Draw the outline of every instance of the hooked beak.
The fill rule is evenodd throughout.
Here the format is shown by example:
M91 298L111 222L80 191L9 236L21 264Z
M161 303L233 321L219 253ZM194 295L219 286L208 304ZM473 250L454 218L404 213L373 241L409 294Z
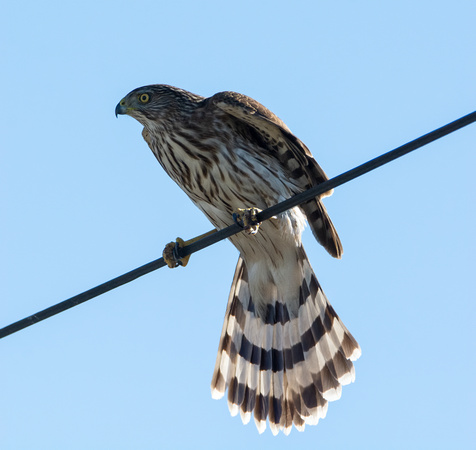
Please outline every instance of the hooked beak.
M115 113L116 117L116 119L118 115L122 115L127 114L127 109L125 105L125 101L123 98L117 105L115 109Z

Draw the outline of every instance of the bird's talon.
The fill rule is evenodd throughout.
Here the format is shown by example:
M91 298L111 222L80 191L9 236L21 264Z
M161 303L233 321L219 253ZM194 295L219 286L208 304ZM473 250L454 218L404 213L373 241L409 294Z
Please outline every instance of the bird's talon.
M247 234L253 235L257 233L259 228L260 224L257 219L257 216L261 210L257 208L251 207L253 208L237 209L233 214L233 219L235 223L242 227Z
M183 257L179 257L179 249L185 246L187 243L180 238L177 238L175 242L171 242L166 245L163 251L163 256L164 260L169 268L175 268L179 266L185 267L187 265L190 258L190 255Z
M171 242L165 246L163 253L164 260L169 268L174 268L180 266L185 267L188 263L191 255L189 255L182 257L179 256L180 252L178 251L182 248L211 235L218 230L214 229L210 231L187 241L185 241L181 238L177 238L175 242Z

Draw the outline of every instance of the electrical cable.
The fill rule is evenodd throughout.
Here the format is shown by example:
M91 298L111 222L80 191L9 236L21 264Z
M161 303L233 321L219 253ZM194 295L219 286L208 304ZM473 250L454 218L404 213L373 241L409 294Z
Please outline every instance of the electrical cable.
M285 211L314 198L326 192L365 174L377 168L428 144L468 125L476 121L476 111L475 111L433 131L350 170L260 212L257 216L259 222L267 220ZM77 295L0 329L0 339L80 304L134 280L166 265L163 257L142 266ZM235 223L225 228L217 231L182 248L178 248L178 257L185 257L214 244L244 230Z

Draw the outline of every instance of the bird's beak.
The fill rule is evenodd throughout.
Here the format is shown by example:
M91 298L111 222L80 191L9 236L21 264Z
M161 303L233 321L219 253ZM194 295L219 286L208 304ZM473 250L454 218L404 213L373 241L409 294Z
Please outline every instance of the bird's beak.
M125 105L125 101L123 98L117 105L115 109L115 113L116 117L116 119L118 115L123 115L127 113L127 109Z

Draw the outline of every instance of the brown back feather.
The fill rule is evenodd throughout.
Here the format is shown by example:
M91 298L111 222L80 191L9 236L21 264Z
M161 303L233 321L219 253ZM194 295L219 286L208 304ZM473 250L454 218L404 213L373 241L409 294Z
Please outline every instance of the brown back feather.
M278 158L284 167L288 168L290 178L304 190L328 180L327 176L314 158L307 146L293 134L282 120L254 99L234 92L221 92L205 100L204 105L209 108L217 107L242 123L252 128L253 132L249 133L249 138L258 141L259 146L264 146L273 156ZM333 257L340 258L343 252L342 245L336 230L321 200L322 198L332 195L332 190L321 195L314 200L300 206L306 215L313 233L317 240Z

